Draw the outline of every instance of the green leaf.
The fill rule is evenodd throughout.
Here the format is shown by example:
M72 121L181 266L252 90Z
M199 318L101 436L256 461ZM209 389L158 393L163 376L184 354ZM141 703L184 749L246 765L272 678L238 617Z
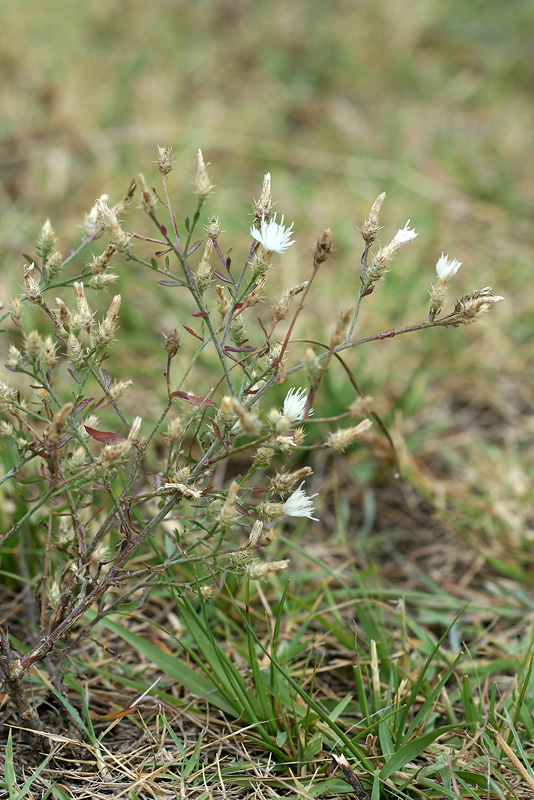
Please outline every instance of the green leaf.
M386 780L396 772L403 769L405 765L413 760L418 756L433 742L442 735L458 727L452 724L437 728L405 744L395 752L380 771L380 777L382 781Z

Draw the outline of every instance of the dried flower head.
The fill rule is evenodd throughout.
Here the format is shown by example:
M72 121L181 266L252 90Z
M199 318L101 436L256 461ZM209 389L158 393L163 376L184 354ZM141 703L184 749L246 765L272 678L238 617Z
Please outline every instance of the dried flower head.
M350 405L349 410L350 415L354 417L361 417L365 416L369 413L373 406L374 398L369 395L363 397L359 397Z
M59 251L54 251L46 260L45 265L48 276L51 278L55 277L61 270L63 266L63 257Z
M357 306L352 302L341 314L333 330L331 340L331 346L333 349L339 346L345 341L348 334L350 324Z
M137 184L139 185L141 193L141 208L149 215L154 214L158 206L158 200L154 193L149 188L147 184L143 173L139 173L137 177Z
M261 580L271 573L281 571L287 569L289 562L288 558L284 560L275 562L266 562L258 564L247 564L245 567L245 574L249 579L256 580Z
M172 170L174 161L172 147L166 147L158 146L158 168L161 174L165 177Z
M98 199L97 204L99 210L101 219L104 226L108 231L113 242L117 250L121 252L127 252L130 247L130 236L123 231L116 214L104 201Z
M200 292L203 293L209 286L212 275L212 269L210 264L210 260L213 249L213 240L208 237L204 250L202 258L194 274L195 276L196 283Z
M205 228L205 230L208 236L212 241L216 241L220 234L221 230L218 217L212 216L209 221Z
M280 298L274 307L273 316L278 321L285 319L289 311L291 303L294 297L299 294L307 288L310 282L306 281L298 285L287 288L283 291Z
M255 464L259 467L265 468L269 466L274 455L274 450L270 447L259 447L256 452L255 460Z
M65 429L68 418L74 407L73 403L67 403L55 413L49 428L48 437L51 442L55 444L58 444L65 434Z
M95 237L101 227L100 220L100 203L102 202L106 203L109 197L108 194L102 194L95 202L93 206L89 212L85 214L82 224L82 227L85 237L89 239Z
M230 396L224 396L221 401L216 417L217 424L224 427L227 427L234 424L236 418L236 414L233 403L233 398Z
M333 251L333 238L332 231L328 228L323 231L323 232L317 241L314 249L313 256L314 268L318 268L320 264L327 260L331 255Z
M338 430L329 434L326 441L327 447L334 449L340 452L344 452L345 448L351 444L371 427L372 423L370 419L366 418L359 423L358 425Z
M476 290L461 298L455 306L453 314L457 322L461 324L471 324L484 314L491 310L494 304L504 299L502 296L493 296L491 287L486 287L480 290Z
M90 309L85 295L83 282L74 282L73 287L77 308L77 312L72 316L71 325L73 332L77 334L83 329L88 331L91 329L93 317L93 313Z
M95 336L95 345L98 350L102 350L110 344L113 338L116 328L116 324L121 303L121 295L116 295L113 299L108 309L106 316L103 321L99 323L98 330Z
M262 535L263 527L263 521L257 520L254 524L250 532L247 544L247 547L253 548L257 545Z
M180 346L181 338L179 333L177 329L173 328L168 335L165 335L165 348L168 354L171 359L176 355Z
M276 213L272 219L268 221L264 219L261 220L259 229L251 227L250 231L253 238L259 242L268 254L276 252L282 254L295 242L290 238L293 231L293 223L287 229L284 225L284 217L282 214L281 223L276 223Z
M233 481L228 490L227 496L219 512L219 520L222 528L225 530L232 527L237 517L236 500L239 487L237 482Z
M253 206L253 210L256 218L268 217L270 215L272 208L271 173L266 173L264 177L262 191L259 201L254 201Z
M94 256L92 260L88 265L91 269L92 275L98 275L105 272L112 257L116 250L115 244L112 241L107 247L105 251L98 256Z
M46 259L53 249L56 241L55 233L49 219L48 218L42 226L37 242L37 246L38 252L44 260Z
M271 488L279 494L284 495L289 491L300 481L312 474L312 469L308 466L299 469L293 472L278 472L271 480Z
M22 366L24 359L22 354L18 348L14 344L10 344L8 350L8 360L7 364L12 370L16 370Z
M33 330L29 332L27 337L24 342L24 351L27 358L31 361L35 361L41 357L43 345L43 341L40 335L37 331Z
M42 294L42 290L40 289L38 281L34 278L33 271L36 265L32 262L31 264L26 264L24 268L23 287L22 287L24 295L29 302L41 305L43 301Z
M202 152L199 148L197 151L197 171L195 181L195 193L202 202L207 199L215 185L211 183L203 157Z
M79 369L84 364L84 351L79 341L73 333L69 333L67 340L67 354L69 359L74 366Z
M166 437L170 444L174 444L180 440L183 434L183 422L180 417L176 417L168 422Z
M256 413L245 410L235 398L232 398L231 401L233 410L237 416L240 428L248 435L255 436L259 434L261 430L261 423Z
M54 366L57 361L56 349L56 345L51 336L49 334L44 340L42 348L42 358L45 363L48 367Z
M384 200L386 197L386 193L382 192L374 202L370 212L362 227L362 237L368 245L372 244L375 240L379 230L379 213Z

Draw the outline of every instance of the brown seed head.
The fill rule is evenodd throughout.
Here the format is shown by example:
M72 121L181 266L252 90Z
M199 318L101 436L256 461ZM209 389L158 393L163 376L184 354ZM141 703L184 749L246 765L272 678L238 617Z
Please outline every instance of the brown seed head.
M161 174L165 177L172 170L174 161L172 147L166 147L158 146L158 167Z
M313 255L314 267L317 268L320 264L329 259L333 251L333 238L332 231L328 228L323 231L323 232L317 241L315 246Z
M173 328L165 338L165 348L170 358L174 357L178 351L180 347L181 338L179 333L177 329Z
M476 290L461 298L456 305L453 313L460 324L470 324L474 322L481 316L491 310L494 304L504 299L502 296L493 296L491 287L486 287L480 290Z
M379 230L378 218L381 207L386 195L385 193L381 193L374 202L368 217L363 224L361 232L363 238L367 244L372 244L375 240Z

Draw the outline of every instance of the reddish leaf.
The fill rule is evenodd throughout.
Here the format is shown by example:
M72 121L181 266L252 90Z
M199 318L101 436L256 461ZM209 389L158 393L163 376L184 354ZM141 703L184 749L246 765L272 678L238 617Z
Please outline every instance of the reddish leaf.
M84 424L85 429L90 436L95 440L109 444L122 442L125 441L125 437L119 434L111 432L105 432L99 431Z
M202 343L204 340L204 339L193 331L192 329L185 325L183 327L192 335L196 338L200 340Z
M203 397L192 395L182 391L175 391L170 394L170 399L174 399L177 398L182 399L191 404L197 406L205 406L216 407L216 403L209 399Z
M225 352L248 353L257 351L255 347L250 345L238 347L228 346L225 347Z
M94 398L86 398L80 402L76 407L73 412L72 411L74 417L75 416L87 406Z
M213 270L213 274L219 279L224 282L230 284L234 283L233 282L219 272L215 270Z
M374 290L374 286L372 286L362 294L362 297L365 297L371 294Z
M203 317L208 317L210 312L206 311L197 312L192 314L192 315L194 318Z
M168 249L157 251L155 252L155 256L158 257L162 257L168 253L169 253L172 248L168 248Z
M167 234L167 230L165 226L163 225L161 225L160 228L160 230L163 236L166 236Z

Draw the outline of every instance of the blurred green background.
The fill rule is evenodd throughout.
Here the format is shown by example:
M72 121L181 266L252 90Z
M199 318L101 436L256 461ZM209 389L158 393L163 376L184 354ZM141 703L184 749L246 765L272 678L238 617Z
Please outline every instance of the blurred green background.
M295 223L296 246L285 256L279 275L284 286L307 278L313 241L325 226L333 230L337 252L310 314L327 328L357 289L362 243L357 229L380 191L389 195L381 214L384 245L409 217L420 237L398 255L392 271L367 302L360 321L361 336L425 318L435 262L442 251L464 263L449 292L449 303L474 288L490 285L506 298L483 323L457 331L438 330L379 343L348 358L364 391L376 395L379 409L413 452L411 468L422 484L448 480L455 492L481 497L472 516L484 509L520 536L534 528L527 507L533 421L532 366L534 137L533 62L534 5L527 0L505 3L494 0L376 0L372 2L341 0L198 0L194 3L171 0L76 3L4 0L0 7L2 112L0 119L0 243L2 300L21 283L22 252L30 252L42 221L49 215L65 253L79 241L81 216L104 191L115 203L140 169L151 185L157 184L156 144L172 145L177 156L171 191L181 218L194 212L195 150L201 147L217 187L206 208L219 215L236 263L248 252L251 199L259 196L263 173L270 169L277 209ZM174 295L151 294L138 289L156 284L129 263L122 272L121 290L130 306L122 309L122 327L138 345L135 361L144 381L149 380L163 322L171 324ZM344 379L332 378L332 405Z

